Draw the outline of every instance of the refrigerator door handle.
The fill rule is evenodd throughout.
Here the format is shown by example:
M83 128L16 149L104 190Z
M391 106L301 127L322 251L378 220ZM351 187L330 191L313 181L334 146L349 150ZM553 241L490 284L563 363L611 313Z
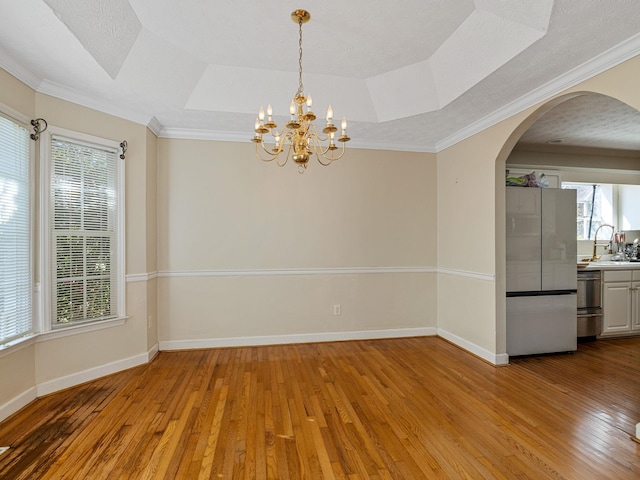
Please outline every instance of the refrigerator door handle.
M544 296L549 296L572 295L577 295L577 290L570 289L568 290L558 290L546 291L542 290L532 291L526 291L506 292L506 297L521 297Z

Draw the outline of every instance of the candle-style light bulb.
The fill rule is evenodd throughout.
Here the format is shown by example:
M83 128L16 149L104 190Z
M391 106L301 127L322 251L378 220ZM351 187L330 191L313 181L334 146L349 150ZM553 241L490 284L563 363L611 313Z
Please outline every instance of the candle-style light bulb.
M307 98L307 106L309 110L311 108L313 103L312 97L310 94Z
M290 105L289 111L290 111L291 118L293 121L296 110L296 109L294 101L292 101Z
M261 106L259 110L259 111L258 117L260 121L261 123L264 119L265 115L264 108Z
M341 123L342 133L344 134L347 127L347 124L346 117L343 117Z
M271 119L272 115L272 108L271 104L268 104L267 109L267 114L269 119Z
M330 124L333 117L333 110L330 104L327 109L327 116L326 114L327 123Z
M259 118L256 118L254 126L254 129L257 130L259 128L260 124Z

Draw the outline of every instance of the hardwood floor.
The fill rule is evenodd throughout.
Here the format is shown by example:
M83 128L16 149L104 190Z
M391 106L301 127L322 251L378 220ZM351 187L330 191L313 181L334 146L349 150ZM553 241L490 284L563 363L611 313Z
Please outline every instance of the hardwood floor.
M347 479L426 479L430 478L507 479L640 479L640 445L630 439L640 418L640 338L611 340L582 344L575 354L515 359L510 366L495 368L437 337L168 352L161 352L152 363L39 399L0 424L0 445L10 445L12 449L0 456L0 479L190 479L213 478L254 479L336 478Z

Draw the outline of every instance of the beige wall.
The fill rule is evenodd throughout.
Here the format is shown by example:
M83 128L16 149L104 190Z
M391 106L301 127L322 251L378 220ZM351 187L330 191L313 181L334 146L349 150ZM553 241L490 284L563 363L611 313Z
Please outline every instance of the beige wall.
M496 212L494 208L496 191L495 160L509 135L511 126L494 126L472 137L438 153L438 269L453 272L440 274L438 285L438 329L444 334L463 339L484 358L498 363L491 355L505 353L498 349L496 342L497 337L495 284L496 280L495 234Z
M146 210L146 272L149 276L146 285L147 294L146 299L147 333L147 350L151 351L158 343L158 284L156 276L158 271L157 256L158 231L157 226L157 145L158 139L151 131L147 129L146 140L146 200L145 204Z
M0 67L0 102L30 119L35 118L35 92L30 88L2 69Z
M252 144L166 139L158 140L158 211L160 290L160 339L164 342L221 339L252 336L274 336L435 327L436 206L435 155L425 154L354 150L328 168L311 161L307 173L298 174L294 165L279 168L274 164L265 164L256 158ZM333 305L341 305L341 315L333 316Z
M282 168L257 160L251 142L243 143L159 139L158 172L159 224L158 264L160 271L245 269L436 266L435 156L431 154L358 150L350 150L347 156L326 168L313 161L304 175L298 174L293 164Z
M35 345L31 344L25 347L14 350L9 354L0 355L0 422L5 417L28 403L36 397L36 376L35 353Z

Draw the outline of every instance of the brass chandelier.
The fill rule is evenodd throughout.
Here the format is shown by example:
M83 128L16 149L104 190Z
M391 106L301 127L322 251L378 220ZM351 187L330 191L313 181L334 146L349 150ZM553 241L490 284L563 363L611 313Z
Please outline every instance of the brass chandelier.
M273 113L271 105L267 106L265 122L265 109L261 106L255 124L255 136L251 139L256 145L256 154L262 161L269 162L275 160L278 166L285 166L290 156L298 166L298 172L303 174L306 169L310 158L313 154L321 165L327 166L344 155L346 142L350 140L346 133L347 122L346 117L342 117L341 128L341 135L336 139L343 144L341 150L335 143L335 133L339 130L333 123L333 111L331 105L327 106L326 125L322 130L323 136L319 133L313 122L317 118L311 109L312 105L312 97L304 95L302 76L302 25L310 20L311 16L306 10L298 9L291 13L291 18L299 27L299 84L289 108L290 119L285 125L286 131L278 131L277 126L273 119ZM273 138L273 144L266 145L263 136L269 132ZM302 107L306 104L306 110Z

